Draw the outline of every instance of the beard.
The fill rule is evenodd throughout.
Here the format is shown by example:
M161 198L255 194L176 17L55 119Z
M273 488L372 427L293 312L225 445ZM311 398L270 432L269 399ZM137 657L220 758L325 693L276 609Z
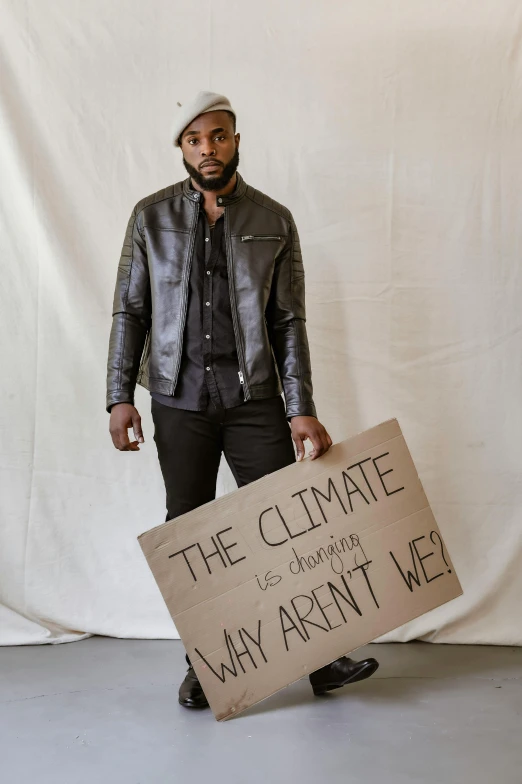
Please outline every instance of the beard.
M239 162L239 151L237 147L235 153L232 159L221 169L221 173L213 176L206 176L201 170L194 167L183 157L183 163L188 173L194 181L202 190L209 191L217 191L222 189L228 184L235 173Z

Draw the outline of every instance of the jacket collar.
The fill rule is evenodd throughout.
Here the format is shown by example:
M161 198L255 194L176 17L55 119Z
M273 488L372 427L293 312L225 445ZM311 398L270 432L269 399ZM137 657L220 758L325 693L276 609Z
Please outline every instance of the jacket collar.
M248 186L240 174L236 169L236 186L230 194L216 196L216 207L224 207L240 200L244 195ZM195 202L200 201L202 194L192 187L190 176L183 181L183 193L188 199Z

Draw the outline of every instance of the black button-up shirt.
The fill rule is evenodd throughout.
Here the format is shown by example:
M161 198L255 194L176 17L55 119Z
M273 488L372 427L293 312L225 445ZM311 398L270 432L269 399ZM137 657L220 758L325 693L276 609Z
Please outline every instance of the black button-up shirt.
M216 407L231 408L244 402L243 388L240 382L240 371L234 333L229 293L227 263L224 233L224 214L216 220L215 227L211 229L204 209L200 203L194 251L190 276L186 319L179 376L173 397L154 392L150 395L159 402L176 408L197 411L206 409L211 400Z

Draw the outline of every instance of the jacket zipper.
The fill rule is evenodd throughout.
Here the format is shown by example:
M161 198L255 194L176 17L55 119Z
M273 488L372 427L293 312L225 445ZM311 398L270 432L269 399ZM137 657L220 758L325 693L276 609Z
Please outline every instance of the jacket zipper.
M180 305L180 330L178 334L182 337L184 333L185 322L187 313L186 308L188 297L189 279L192 262L192 257L196 234L197 221L198 219L200 206L199 201L196 204L195 214L191 230L191 235L189 244L187 264L187 273L183 282L186 282L185 290L182 294L182 301ZM181 338L178 342L178 356L174 372L173 383L170 394L173 394L178 379L179 369L181 364L183 343Z
M224 213L225 226L224 228L227 247L227 266L229 282L229 291L237 351L240 370L238 371L239 375L240 383L243 386L245 402L250 399L250 394L248 386L245 382L245 365L243 345L239 330L237 310L234 271L232 265L232 252L229 227L229 216L228 211L225 206Z
M241 235L240 239L243 243L245 241L260 240L281 240L284 238L280 235Z

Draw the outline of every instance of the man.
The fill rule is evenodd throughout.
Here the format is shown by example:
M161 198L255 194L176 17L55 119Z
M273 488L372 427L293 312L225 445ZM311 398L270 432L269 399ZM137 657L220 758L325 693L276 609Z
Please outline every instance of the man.
M246 183L238 172L240 134L236 132L236 113L225 96L203 91L178 111L173 134L173 145L180 147L189 177L138 202L129 220L117 275L108 358L106 407L110 414L110 432L114 446L121 451L138 451L144 441L139 413L133 405L136 382L150 391L155 443L166 489L167 521L214 499L220 458L223 452L239 487L295 462L304 459L304 440L312 441L311 459L317 459L330 449L332 440L315 414L305 316L304 272L297 230L290 210ZM379 667L375 658L359 662L344 657L309 675L315 695L370 676ZM205 707L209 704L187 656L189 669L179 691L179 702L186 707ZM132 426L136 441L130 442L126 431Z

